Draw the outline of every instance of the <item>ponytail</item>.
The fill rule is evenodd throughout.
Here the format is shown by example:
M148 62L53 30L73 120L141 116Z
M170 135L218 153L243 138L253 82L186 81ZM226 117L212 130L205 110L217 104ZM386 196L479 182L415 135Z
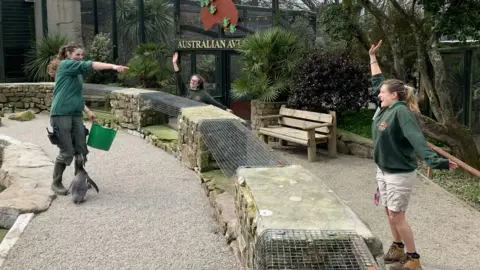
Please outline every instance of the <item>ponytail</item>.
M406 94L405 101L407 105L408 108L413 112L420 112L418 104L416 95L415 95L413 87L412 87L405 85Z
M386 85L389 92L394 93L392 92L396 92L398 95L398 99L405 102L410 111L415 112L420 112L416 96L414 92L414 88L405 84L405 83L399 80L395 79L391 79L383 82L382 85Z
M53 78L55 78L56 71L58 66L62 60L64 60L67 56L67 52L72 52L79 48L82 48L82 46L78 44L72 43L65 45L60 47L60 48L57 54L50 62L48 66L48 74Z

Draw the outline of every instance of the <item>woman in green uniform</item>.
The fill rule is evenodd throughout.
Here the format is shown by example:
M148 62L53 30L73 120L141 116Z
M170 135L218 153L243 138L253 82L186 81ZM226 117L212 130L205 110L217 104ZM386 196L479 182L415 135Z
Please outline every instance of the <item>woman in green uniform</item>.
M82 112L86 113L93 122L95 115L85 105L82 92L83 76L84 73L92 70L115 70L122 73L127 68L123 66L99 62L83 61L83 47L77 44L69 44L61 47L58 54L50 63L48 67L48 71L49 75L55 78L55 84L53 92L53 99L50 112L50 123L58 140L59 153L55 162L53 175L52 190L59 195L66 195L67 191L62 182L63 171L72 163L74 157L80 156L85 159L88 153L85 130L82 116Z
M217 101L207 93L208 92L204 89L204 85L205 81L200 75L192 75L190 79L190 84L189 91L187 97L189 99L208 104L213 105L229 112L233 112L222 104ZM172 59L173 66L176 74L177 79L180 83L180 90L183 95L186 91L183 80L179 72L180 70L177 63L178 59L178 52L175 52Z
M416 178L417 161L414 152L418 153L431 169L454 169L458 166L452 161L439 157L427 144L414 115L420 111L412 87L405 85L402 81L394 79L386 80L380 69L376 57L376 51L381 46L382 40L376 45L372 45L369 52L374 94L379 96L380 107L374 117L372 125L372 132L374 144L374 160L377 165L377 171L376 178L381 199L386 211L393 241L385 257L385 262L392 265L390 269L421 270L420 257L416 249L411 229L405 218L405 214Z

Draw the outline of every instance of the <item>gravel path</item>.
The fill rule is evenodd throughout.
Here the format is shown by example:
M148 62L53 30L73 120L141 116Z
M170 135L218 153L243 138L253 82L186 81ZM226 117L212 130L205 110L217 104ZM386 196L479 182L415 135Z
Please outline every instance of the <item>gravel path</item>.
M422 257L421 261L424 270L480 270L480 257L478 251L480 247L480 213L469 206L432 182L419 177L413 193L411 203L407 212L407 219L412 227L418 251ZM282 149L287 157L292 163L301 165L319 177L355 211L368 225L374 234L378 235L383 243L386 252L392 240L385 213L382 207L376 207L373 203L373 194L376 188L375 177L375 165L373 160L359 158L347 155L340 155L335 159L328 159L324 153L318 155L319 160L315 163L308 163L306 159L306 148L297 148L287 147ZM279 151L282 147L274 147Z
M100 194L92 190L87 193L87 202L78 206L73 204L70 197L57 197L47 212L36 215L10 253L8 258L1 269L15 270L38 269L211 269L219 270L237 269L234 257L230 252L222 235L217 233L217 225L213 218L211 208L195 173L184 167L172 156L136 137L120 130L111 150L107 152L91 149L86 169L99 186ZM0 133L40 145L54 161L58 149L49 143L45 129L49 124L48 115L37 115L37 119L23 123L11 121L4 118ZM65 171L67 185L73 177L73 165Z

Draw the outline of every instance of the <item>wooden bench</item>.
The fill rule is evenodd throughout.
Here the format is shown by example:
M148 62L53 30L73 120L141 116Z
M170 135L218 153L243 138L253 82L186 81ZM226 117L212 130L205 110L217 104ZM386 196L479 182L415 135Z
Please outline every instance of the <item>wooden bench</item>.
M333 111L327 114L291 109L282 106L278 115L271 115L259 117L262 123L259 130L259 134L264 142L268 144L268 137L274 137L280 139L280 143L284 146L286 141L308 146L308 161L312 162L316 161L316 145L322 143L328 143L328 156L333 158L337 156L336 133L336 113ZM273 126L269 126L266 120L278 118L278 125Z

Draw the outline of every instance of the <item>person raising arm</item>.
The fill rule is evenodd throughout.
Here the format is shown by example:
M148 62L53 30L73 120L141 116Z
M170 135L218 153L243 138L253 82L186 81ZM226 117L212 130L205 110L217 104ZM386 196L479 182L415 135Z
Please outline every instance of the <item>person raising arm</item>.
M196 74L192 75L190 79L190 85L188 93L182 78L179 71L180 71L178 64L178 52L175 52L172 58L172 62L176 76L176 77L180 84L180 91L181 95L187 95L187 98L193 100L216 106L217 107L227 111L232 113L232 111L222 104L217 101L210 95L207 92L204 88L205 81L200 75Z
M396 79L386 80L378 64L376 57L376 51L381 46L382 40L376 45L372 45L369 51L372 77L372 85L374 94L378 96L379 107L373 119L372 126L372 133L374 149L373 154L377 169L376 177L378 189L388 220L393 242L384 258L386 264L392 264L391 270L421 270L420 257L416 249L412 231L405 217L411 194L416 180L417 158L414 153L418 153L428 166L434 169L457 169L457 164L447 159L439 157L427 144L414 115L419 110L413 88Z

